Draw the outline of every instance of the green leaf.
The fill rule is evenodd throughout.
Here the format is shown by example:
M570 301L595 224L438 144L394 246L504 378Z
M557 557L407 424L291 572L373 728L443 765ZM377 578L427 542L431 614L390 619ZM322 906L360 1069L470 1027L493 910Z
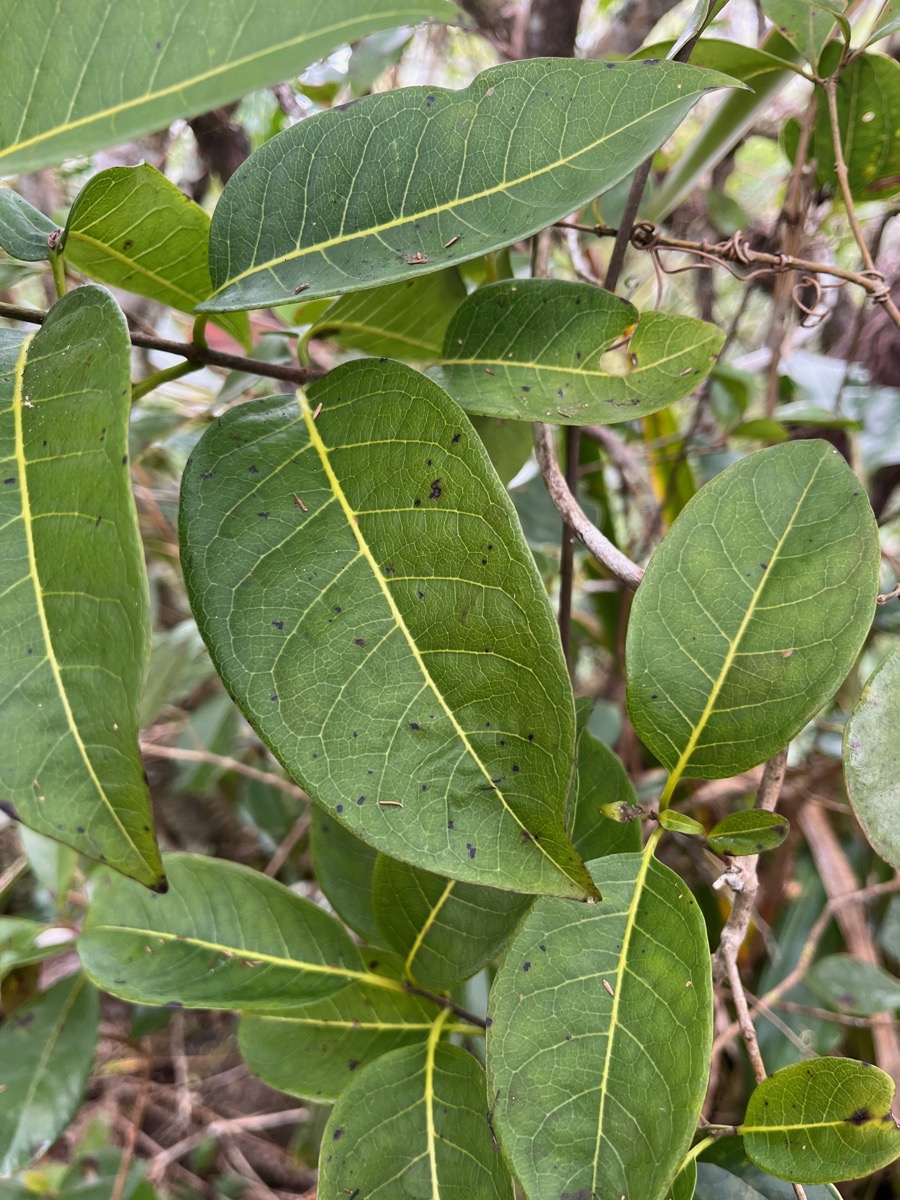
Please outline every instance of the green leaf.
M373 909L373 875L378 852L329 815L321 805L314 805L310 829L311 849L316 881L331 906L341 919L365 940L376 945L383 941L383 936L377 923Z
M502 483L507 486L521 469L531 456L533 445L531 426L527 423L516 421L505 421L499 418L470 415L471 424L478 434Z
M274 754L322 807L370 844L397 858L464 881L520 891L585 896L593 885L561 828L573 750L573 703L553 614L508 498L464 414L434 383L401 364L363 360L342 365L297 400L280 397L231 409L203 436L184 475L181 514L182 553L191 605L226 687Z
M737 1137L725 1137L719 1139L704 1151L698 1164L698 1176L696 1200L795 1200L796 1195L791 1184L763 1172L746 1155L742 1139ZM806 1189L807 1200L841 1200L838 1192L831 1184L823 1185L808 1185Z
M33 262L49 259L51 252L47 237L58 231L57 225L9 186L2 186L0 190L0 247L12 257L21 260Z
M370 355L413 360L431 360L440 357L445 331L454 311L465 298L466 289L456 268L423 276L415 276L400 283L339 297L309 331L309 338L333 338L345 347L359 349Z
M697 1182L697 1164L695 1159L691 1159L675 1178L666 1200L694 1200L695 1191Z
M732 813L714 826L707 837L707 843L715 852L736 856L757 854L773 849L782 844L789 832L789 824L786 818L778 814L764 810L751 809Z
M512 1184L493 1141L486 1115L484 1072L473 1057L458 1047L438 1043L434 1034L425 1046L395 1050L365 1068L341 1094L324 1132L319 1167L319 1200L343 1200L355 1194L369 1198L408 1196L435 1200L511 1200Z
M879 23L869 36L862 48L865 49L900 29L900 5L897 0L889 0L879 12Z
M362 1066L398 1048L426 1041L440 1010L433 1003L404 991L392 991L363 982L354 982L337 995L302 1008L292 1009L279 1018L244 1016L239 1025L240 1048L248 1067L271 1087L319 1103L334 1101ZM362 948L369 972L399 980L402 965L380 951Z
M706 831L702 823L684 813L671 809L667 809L659 813L659 822L662 827L670 832L694 836L704 836Z
M601 741L585 729L578 738L576 768L570 800L567 827L574 846L585 861L611 854L638 852L641 847L641 821L634 819L623 821L605 814L616 810L636 818L640 813L637 796L620 759Z
M27 5L6 5L0 17L0 45L17 49L5 59L0 103L0 173L26 172L169 126L175 119L206 111L294 75L340 45L376 31L429 18L454 21L455 9L440 0L327 0L285 5L282 0L249 0L238 10L213 0L147 0L123 3L112 0L80 0L76 7L53 0L33 0Z
M561 1194L603 1200L619 1200L623 1194L653 1200L665 1198L692 1139L706 1087L712 1027L712 992L707 937L703 920L689 889L671 870L647 855L623 854L592 862L591 872L604 897L601 904L576 908L564 901L541 897L523 920L508 947L491 992L487 1052L490 1097L497 1096L493 1122L509 1163L530 1200L558 1200Z
M868 841L885 861L900 869L900 773L898 769L898 754L896 717L900 704L900 648L895 648L870 677L845 728L843 744L844 756L844 774L848 797Z
M864 491L843 458L825 442L804 440L753 453L714 478L690 501L651 560L632 607L627 640L628 706L637 733L673 777L718 778L739 774L782 748L833 694L848 672L868 631L874 610L880 554L874 519Z
M0 648L0 724L5 736L0 792L25 824L154 887L162 884L162 869L151 826L150 805L137 746L136 710L148 649L147 581L127 463L131 349L124 318L108 292L90 285L70 293L55 304L40 331L23 341L16 357L14 341L0 341L0 456L4 461L0 502L0 626L5 632Z
M75 1115L81 1103L90 1073L98 1034L99 1006L97 992L76 972L10 1013L0 1029L0 1175L10 1175L44 1153L55 1141Z
M24 918L2 916L0 920L0 981L10 972L20 967L38 963L69 948L74 940L74 935L71 930L46 926L40 922Z
M836 15L826 10L826 6L806 0L763 0L762 7L777 29L801 54L814 69L821 53L835 26ZM845 5L840 6L841 13Z
M208 258L209 215L154 167L143 164L132 167L113 167L95 174L80 192L70 212L61 246L68 261L91 278L149 298L188 314L211 293ZM250 345L249 323L246 314L212 318L227 331L247 350Z
M109 872L99 874L77 950L90 978L116 996L142 1003L274 1012L323 999L356 980L371 981L355 944L334 917L275 881L237 864L186 854L174 854L165 859L171 888L161 897ZM385 979L382 986L402 992L402 986Z
M530 897L446 879L429 872L381 855L376 864L373 883L375 916L388 944L404 958L403 971L410 980L433 991L444 991L472 976L503 949L515 924L532 902Z
M591 285L557 280L505 280L475 291L457 310L446 333L442 362L427 373L469 411L527 421L539 420L562 424L619 423L659 410L693 391L710 371L725 338L718 328L693 318L653 312L643 314L620 298Z
M900 980L874 964L847 954L834 954L821 959L814 965L807 977L808 984L829 1006L843 1012L865 1015L900 1009Z
M836 96L841 140L852 196L860 202L888 198L900 191L900 63L884 55L873 53L859 54L840 75ZM833 189L835 185L835 156L828 113L823 97L818 108L811 153L816 161L816 173L819 181Z
M739 1129L747 1153L758 1166L779 1178L801 1183L827 1183L864 1177L894 1161L900 1154L900 1132L890 1112L894 1086L889 1076L875 1066L848 1059L827 1057L794 1064L777 1072L754 1089L748 1104L744 1123Z
M504 64L481 73L466 89L406 88L363 98L351 107L318 114L287 129L257 150L227 184L212 219L210 264L216 293L199 308L210 312L261 307L288 302L301 287L307 297L348 292L436 270L505 247L567 215L628 174L670 135L703 92L732 84L726 76L674 63L606 63L556 59L534 59Z

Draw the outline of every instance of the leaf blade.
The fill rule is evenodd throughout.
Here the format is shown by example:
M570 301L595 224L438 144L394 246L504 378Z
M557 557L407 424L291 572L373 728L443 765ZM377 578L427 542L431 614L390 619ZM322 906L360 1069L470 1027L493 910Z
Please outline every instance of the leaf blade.
M899 793L897 768L896 729L892 715L896 713L900 696L900 650L894 649L869 679L845 727L844 740L844 774L848 797L869 843L885 861L900 869L900 833L897 820Z
M6 66L6 86L0 97L0 173L25 172L168 126L174 119L213 109L252 90L286 79L342 44L375 31L431 18L453 21L455 12L440 0L335 0L287 8L276 0L251 0L242 8L238 37L234 10L208 0L152 0L139 6L118 4L105 0L82 0L77 10L50 0L37 0L27 8L12 4L0 18L0 40L22 49Z
M286 767L334 818L384 853L468 882L521 891L549 891L581 897L594 886L562 830L574 727L572 697L545 591L524 543L512 505L463 413L435 384L400 364L359 360L335 369L295 405L280 398L234 410L199 443L183 481L181 526L185 569L192 606L220 673L247 717ZM321 669L304 672L311 650ZM373 442L364 430L384 431Z
M716 778L739 773L772 755L787 742L834 692L849 671L871 622L877 587L878 547L873 515L855 476L825 442L790 443L752 454L716 477L689 502L650 563L632 610L627 639L628 705L638 734L675 777Z
M558 220L627 174L668 136L705 89L733 85L726 77L673 63L616 64L534 59L487 69L467 89L410 88L361 99L350 111L322 113L283 132L256 152L228 183L214 215L211 233L211 268L215 292L199 311L227 311L289 301L299 286L309 298L345 292L409 277L410 272L432 271L501 248ZM533 137L516 130L540 128L545 155L535 164ZM595 117L599 105L607 115L603 133L597 138ZM450 163L442 174L422 164ZM371 181L367 174L369 158L379 166ZM346 154L348 144L360 147L360 157ZM397 127L405 133L398 147L394 140ZM345 197L337 209L333 197Z
M130 346L124 318L108 293L90 285L68 294L54 306L40 331L23 342L13 362L14 342L7 343L0 381L5 406L0 413L0 455L9 465L1 501L4 520L0 590L3 627L11 632L0 649L0 712L7 735L28 728L29 738L17 737L4 757L2 790L18 815L30 827L155 887L163 880L137 742L137 705L148 649L147 581L127 467Z

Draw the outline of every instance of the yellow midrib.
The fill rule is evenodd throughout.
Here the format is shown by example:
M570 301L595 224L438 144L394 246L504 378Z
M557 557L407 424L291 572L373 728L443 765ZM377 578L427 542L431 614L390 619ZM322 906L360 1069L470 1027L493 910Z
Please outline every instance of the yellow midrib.
M551 364L534 361L519 361L500 357L443 359L435 365L439 367L470 366L486 366L504 368L513 368L571 374L580 377L595 377L605 379L619 379L624 383L645 372L660 368L669 362L681 358L695 350L696 346L682 348L676 353L635 368L623 374L562 364ZM601 351L601 356L609 351Z
M107 242L101 241L78 230L72 230L68 236L68 240L73 240L102 253L130 269L133 274L138 274L158 286L160 290L164 290L182 297L187 303L188 312L205 297L190 294L170 279L165 279L142 265L134 259L128 257L116 250Z
M301 35L242 58L235 59L156 91L148 92L117 105L93 112L83 117L56 125L52 128L29 138L17 141L0 151L0 160L32 145L36 145L73 130L94 124L141 106L180 92L211 79L221 76L264 58L301 45L312 38L329 36L357 23L360 18L355 17ZM408 16L408 10L399 10L393 14L399 17Z
M695 93L688 92L685 96L680 96L646 112L572 153L544 166L510 180L506 180L464 197L456 197L443 203L386 221L351 233L339 235L303 248L296 246L293 250L263 262L254 264L224 282L211 296L210 301L248 277L274 268L286 262L297 260L311 254L319 254L337 245L343 245L359 239L378 235L426 218L457 210L477 201L508 192L514 188L555 171L625 132L633 126L643 124L650 118L683 101Z
M327 479L376 581L385 599L396 626L404 638L427 686L444 712L457 736L503 806L519 828L528 834L530 844L535 846L559 874L571 879L561 866L550 856L539 840L534 838L509 804L499 786L495 784L489 770L476 752L459 721L432 677L371 551L358 526L357 515L350 504L331 463L328 450L319 432L304 391L298 388L298 402L307 427L310 440L318 455Z
M596 1189L601 1145L604 1125L605 1105L608 1093L609 1081L621 996L624 989L625 970L631 938L635 927L637 911L642 894L644 884L661 831L659 827L650 838L643 852L641 864L635 883L633 895L627 913L625 929L616 969L615 986L610 1014L608 1039L599 1088L600 1098L597 1125L597 1135L592 1166L592 1189Z
M24 339L15 368L13 401L14 435L14 457L19 471L23 526L28 558L28 574L33 586L36 608L46 652L46 660L50 665L60 702L66 721L87 773L99 796L128 845L142 863L146 863L146 859L132 839L107 795L95 771L82 738L62 679L61 668L56 656L43 599L43 591L38 570L33 534L30 498L27 472L28 465L24 449L23 413L24 407L24 375L29 347L36 334L31 334Z
M743 1136L749 1133L756 1134L763 1134L812 1130L822 1128L835 1129L855 1124L844 1118L836 1118L830 1121L808 1122L796 1124L784 1124L765 1126L757 1126L741 1125L736 1128L738 1135ZM880 1122L881 1118L876 1116L863 1123L866 1125ZM885 1121L885 1128L889 1131L897 1128L892 1124L889 1129Z
M35 1093L42 1082L45 1069L58 1041L67 1018L87 982L83 977L82 980L73 985L72 991L65 1006L59 1015L51 1033L47 1038L40 1060L32 1076L26 1095L20 1099L20 1119L28 1116L31 1102Z
M442 1030L451 1013L451 1009L445 1008L434 1023L426 1045L425 1080L426 1131L432 1193L432 1200L440 1200L440 1187L437 1170L436 1151L436 1132L434 1118L434 1067L436 1051Z
M442 908L451 895L455 886L456 880L448 880L443 892L429 913L418 932L404 964L404 975L414 983L415 979L412 969L412 965L426 937Z
M401 982L367 972L281 957L248 948L230 946L189 935L177 935L164 931L119 925L99 924L85 930L85 936L96 933L128 934L170 943L176 943L218 953L228 958L310 973L342 978L382 988L407 995L406 989Z
M660 801L662 807L668 800L687 765L713 713L716 703L736 657L741 641L755 613L759 601L786 540L791 532L802 505L826 457L822 455L795 505L791 517L770 556L768 565L752 595L745 614L733 639L730 644L722 665L712 687L705 707L676 765L671 772Z

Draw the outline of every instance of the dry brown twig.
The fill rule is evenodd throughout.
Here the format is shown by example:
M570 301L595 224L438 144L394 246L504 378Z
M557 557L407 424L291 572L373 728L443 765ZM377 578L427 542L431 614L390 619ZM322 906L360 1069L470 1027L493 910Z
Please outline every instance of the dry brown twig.
M142 754L152 757L180 761L207 763L261 782L273 787L296 799L308 802L310 797L299 786L271 772L255 768L235 758L219 755L206 750L193 750L163 745L143 738L139 744Z

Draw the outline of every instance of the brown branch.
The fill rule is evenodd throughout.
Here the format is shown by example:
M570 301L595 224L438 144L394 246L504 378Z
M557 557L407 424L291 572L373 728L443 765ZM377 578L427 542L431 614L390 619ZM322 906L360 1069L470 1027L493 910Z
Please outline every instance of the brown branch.
M644 573L642 568L633 562L614 545L588 518L571 492L559 467L553 443L553 427L537 422L533 427L536 457L551 499L563 518L590 552L616 577L632 589L636 589Z
M900 311L892 300L883 276L878 271L856 213L849 182L849 176L842 144L837 102L839 72L822 83L826 97L835 159L835 170L848 219L865 267L865 272L871 279L876 290L871 293L874 301L882 305L895 325L900 329Z
M525 57L571 57L574 52L583 0L532 0L525 26Z
M294 798L308 802L309 798L305 791L292 782L270 772L253 767L235 758L218 755L206 750L193 750L159 744L148 740L141 740L138 747L145 756L180 761L187 761L207 763L228 771L233 771L244 776L267 784Z
M130 334L131 344L136 347L152 349L178 356L201 366L215 366L269 378L278 379L300 385L319 377L323 373L312 368L271 363L239 355L219 351L193 343L178 342L146 335L132 330ZM0 303L0 317L32 324L43 324L47 316L45 312L16 305Z

